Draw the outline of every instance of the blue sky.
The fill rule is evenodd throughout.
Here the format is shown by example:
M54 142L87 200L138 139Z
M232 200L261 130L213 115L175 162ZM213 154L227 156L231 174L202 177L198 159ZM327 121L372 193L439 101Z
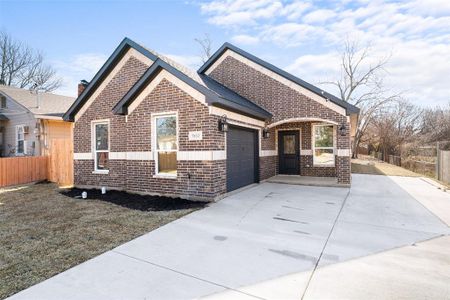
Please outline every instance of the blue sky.
M195 68L200 64L199 47L193 40L207 32L213 40L213 48L217 49L223 42L228 41L314 84L337 78L339 74L339 51L345 38L359 41L361 45L370 44L374 60L387 56L391 57L386 69L386 87L393 92L399 92L412 101L423 106L446 105L450 100L450 0L430 0L396 1L380 0L309 1L257 0L165 1L125 0L105 1L0 1L0 28L8 32L16 38L45 53L46 60L56 68L64 83L58 93L75 96L77 82L81 79L90 80L121 40L126 36L159 52L168 55L186 65ZM323 86L321 87L335 93L331 87Z

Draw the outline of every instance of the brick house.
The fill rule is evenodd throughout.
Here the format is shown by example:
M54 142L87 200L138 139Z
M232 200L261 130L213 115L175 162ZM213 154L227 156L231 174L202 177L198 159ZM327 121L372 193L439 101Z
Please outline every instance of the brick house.
M79 97L64 116L65 120L74 122L74 173L76 186L103 186L135 192L179 196L183 198L213 200L230 191L249 184L262 181L278 174L336 177L337 184L350 185L350 141L358 112L357 108L286 72L226 42L196 73L153 51L125 38L88 85L79 89Z

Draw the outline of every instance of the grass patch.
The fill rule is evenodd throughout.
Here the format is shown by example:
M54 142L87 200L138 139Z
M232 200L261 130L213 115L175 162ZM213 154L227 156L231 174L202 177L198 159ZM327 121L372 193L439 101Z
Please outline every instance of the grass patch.
M146 209L140 204L132 203L139 198L127 198L130 194L115 194L114 201L89 199L83 200L70 197L70 191L65 191L68 196L62 194L56 185L47 183L0 190L0 269L0 298L5 298L17 292L46 279L132 239L159 227L204 206L205 203L190 203L184 200L160 197L156 200ZM163 204L164 199L168 201L167 206ZM147 206L152 201L147 200ZM95 194L93 190L91 196Z

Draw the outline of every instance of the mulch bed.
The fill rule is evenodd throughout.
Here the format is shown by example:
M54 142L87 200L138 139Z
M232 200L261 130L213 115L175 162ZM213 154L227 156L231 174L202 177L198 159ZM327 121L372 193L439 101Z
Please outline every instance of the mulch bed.
M143 211L166 211L188 209L196 209L205 207L208 203L208 202L187 200L179 198L174 198L161 196L143 195L130 193L122 191L108 190L107 189L106 194L102 194L100 189L86 189L73 188L69 189L65 189L60 191L61 194L84 201L88 199L94 199L108 202L128 208ZM81 195L83 191L87 191L87 199L82 199Z

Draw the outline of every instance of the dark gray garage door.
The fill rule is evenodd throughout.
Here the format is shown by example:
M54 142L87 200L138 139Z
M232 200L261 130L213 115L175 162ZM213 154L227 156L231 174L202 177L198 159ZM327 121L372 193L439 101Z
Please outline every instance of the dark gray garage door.
M227 191L231 191L258 181L257 169L258 171L256 156L258 147L257 146L257 135L256 131L239 127L230 126L227 135Z

